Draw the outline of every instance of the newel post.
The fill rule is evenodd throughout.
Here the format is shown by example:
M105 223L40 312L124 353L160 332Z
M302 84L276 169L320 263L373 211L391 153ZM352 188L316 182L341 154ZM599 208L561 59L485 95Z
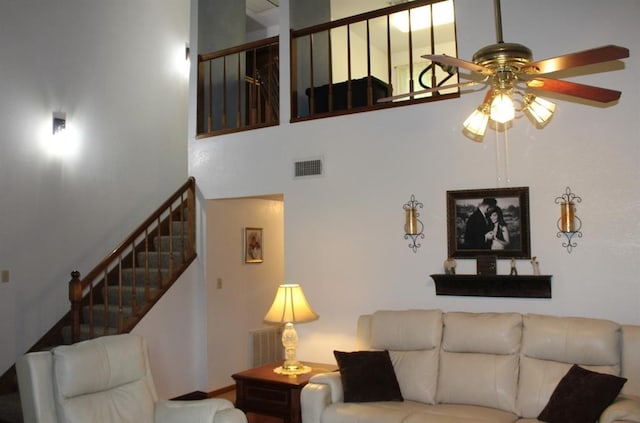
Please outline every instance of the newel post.
M71 342L77 342L80 338L80 316L82 297L82 284L80 278L80 272L76 270L71 273L72 280L69 283L69 299L71 303Z

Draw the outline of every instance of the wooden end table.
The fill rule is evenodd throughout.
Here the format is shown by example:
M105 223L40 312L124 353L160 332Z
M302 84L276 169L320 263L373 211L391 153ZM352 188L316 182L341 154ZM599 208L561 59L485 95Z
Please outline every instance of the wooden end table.
M283 375L274 373L273 369L283 363L277 362L237 373L232 375L236 383L236 407L247 413L250 412L282 418L285 423L301 423L300 392L314 374L336 371L338 366L329 364L302 362L313 369L310 373L299 375Z

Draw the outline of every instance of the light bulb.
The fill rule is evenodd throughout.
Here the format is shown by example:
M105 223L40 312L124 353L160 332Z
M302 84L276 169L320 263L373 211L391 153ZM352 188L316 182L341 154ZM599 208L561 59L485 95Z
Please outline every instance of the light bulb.
M505 123L513 119L515 115L515 111L513 102L509 93L501 92L493 97L490 110L491 110L490 115L491 119L497 122L501 123Z

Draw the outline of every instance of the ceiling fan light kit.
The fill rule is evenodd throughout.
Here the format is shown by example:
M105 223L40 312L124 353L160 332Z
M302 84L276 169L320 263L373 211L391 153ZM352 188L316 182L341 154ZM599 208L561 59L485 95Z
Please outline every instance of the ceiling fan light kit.
M482 140L490 119L499 124L497 127L505 128L507 123L514 119L516 111L525 113L540 127L545 125L552 116L556 108L555 104L528 91L532 89L557 93L602 103L609 103L620 99L621 92L613 90L550 78L546 74L582 66L622 59L629 57L629 49L619 46L609 45L537 61L533 61L532 51L525 46L517 43L505 43L502 39L502 29L500 0L494 0L497 43L479 49L472 57L472 62L441 54L424 55L422 57L439 64L461 68L484 76L481 81L459 83L458 87L482 83L491 85L483 102L463 123L465 133L475 140ZM514 106L514 95L521 96L519 109Z

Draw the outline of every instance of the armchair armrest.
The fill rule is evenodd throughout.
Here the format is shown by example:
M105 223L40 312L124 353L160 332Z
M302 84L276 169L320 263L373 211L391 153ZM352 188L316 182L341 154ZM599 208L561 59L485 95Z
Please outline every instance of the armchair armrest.
M204 400L190 401L174 401L162 400L157 402L155 406L155 423L180 423L190 421L221 423L247 423L246 415L240 410L235 408L231 402L224 399L213 398Z
M343 391L341 379L339 371L330 373L323 373L312 376L308 384L301 390L301 401L302 421L306 423L320 423L323 410L331 404L338 402L343 402Z
M623 422L629 422L640 423L640 398L628 396L630 397L620 397L604 411L599 420L600 423Z

